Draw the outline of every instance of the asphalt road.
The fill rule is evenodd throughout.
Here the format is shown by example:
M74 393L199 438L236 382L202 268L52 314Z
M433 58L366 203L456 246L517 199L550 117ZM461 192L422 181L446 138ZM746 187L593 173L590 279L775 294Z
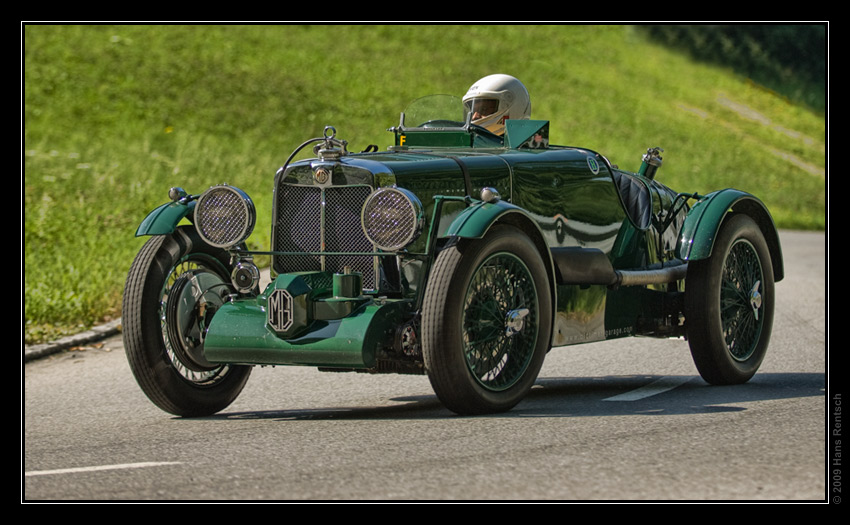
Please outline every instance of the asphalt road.
M138 389L126 363L120 338L27 363L23 368L22 500L498 500L790 500L827 501L834 480L828 472L827 416L832 410L825 371L828 363L826 320L825 238L823 234L782 232L787 278L777 285L777 311L771 348L758 375L744 386L710 387L699 378L684 340L629 339L552 350L533 393L510 413L486 417L457 417L439 405L425 377L323 373L311 368L256 368L239 400L214 418L177 419L156 409Z

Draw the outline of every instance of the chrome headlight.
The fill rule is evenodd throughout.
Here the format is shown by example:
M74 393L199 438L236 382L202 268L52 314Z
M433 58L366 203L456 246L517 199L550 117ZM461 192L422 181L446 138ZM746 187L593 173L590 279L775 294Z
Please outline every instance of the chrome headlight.
M202 194L196 204L194 214L196 227L203 240L214 247L227 248L238 244L248 238L254 228L256 217L256 211L253 203L246 193L239 189L228 185L213 186Z
M385 187L377 190L371 194L364 204L362 214L362 221L365 234L369 240L379 249L387 251L394 251L402 249L417 239L422 230L424 214L422 204L414 194L401 188Z

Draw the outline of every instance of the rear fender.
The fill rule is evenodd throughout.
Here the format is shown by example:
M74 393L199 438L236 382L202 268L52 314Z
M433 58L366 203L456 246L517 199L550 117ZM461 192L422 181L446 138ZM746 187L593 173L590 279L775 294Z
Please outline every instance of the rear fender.
M762 232L769 247L774 273L774 281L780 281L785 275L779 236L772 218L767 208L759 199L748 193L733 189L724 189L707 195L697 202L690 210L681 231L677 245L677 253L679 258L686 261L704 260L710 257L720 228L725 218L731 213L748 215L755 220Z

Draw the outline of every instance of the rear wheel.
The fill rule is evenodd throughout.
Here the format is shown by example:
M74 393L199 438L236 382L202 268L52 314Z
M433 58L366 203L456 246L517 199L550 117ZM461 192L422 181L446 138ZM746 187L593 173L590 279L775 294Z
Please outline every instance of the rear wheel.
M194 228L179 228L171 235L152 237L142 248L131 266L124 292L122 317L125 349L131 369L139 385L152 402L165 411L180 416L201 416L215 413L229 405L243 389L251 370L249 366L219 365L207 362L203 353L203 343L210 320L231 291L230 284L229 258L226 252L212 247L201 241Z
M462 247L456 246L442 250L428 280L422 318L422 339L425 364L432 385L437 395L446 407L459 414L478 414L505 411L513 407L527 394L537 377L548 349L551 329L552 305L545 266L533 243L518 230L508 227L497 227L485 237Z
M743 215L734 215L722 225L710 258L689 263L685 297L686 320L689 343L694 361L702 377L711 384L737 384L746 382L756 373L766 353L772 328L774 303L774 278L769 251L761 231L752 219Z

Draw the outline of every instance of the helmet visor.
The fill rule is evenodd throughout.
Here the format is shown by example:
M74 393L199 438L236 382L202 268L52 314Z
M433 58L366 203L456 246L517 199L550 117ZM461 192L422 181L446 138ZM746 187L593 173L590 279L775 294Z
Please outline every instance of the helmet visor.
M484 118L497 112L499 108L499 100L490 98L474 98L464 102L466 114L472 114L472 119L473 121Z

